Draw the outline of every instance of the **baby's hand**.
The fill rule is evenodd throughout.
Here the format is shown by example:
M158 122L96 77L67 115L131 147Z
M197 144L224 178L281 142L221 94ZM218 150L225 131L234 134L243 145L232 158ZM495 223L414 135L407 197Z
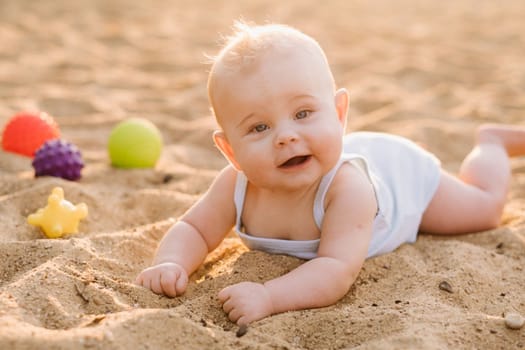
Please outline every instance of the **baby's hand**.
M176 263L166 262L147 268L140 273L135 280L135 284L151 289L155 294L163 294L170 297L175 297L184 293L188 283L188 276L183 267Z
M249 323L263 318L273 313L273 305L269 294L264 285L258 283L248 282L243 282L227 287L218 293L218 297L223 306L223 310L227 313L230 320L240 325Z

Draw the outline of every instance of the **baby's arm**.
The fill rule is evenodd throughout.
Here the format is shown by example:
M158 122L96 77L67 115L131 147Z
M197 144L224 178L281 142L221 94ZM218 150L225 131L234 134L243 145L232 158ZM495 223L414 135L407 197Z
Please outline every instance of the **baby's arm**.
M180 218L180 220L169 229L161 241L158 248L151 267L145 269L137 277L135 283L150 289L156 293L174 297L181 294L185 291L188 281L188 276L196 270L204 260L208 253L217 247L233 226L235 218L235 210L233 202L233 195L236 173L232 167L226 167L218 176L204 196Z
M356 278L367 255L368 247L371 237L373 221L377 211L377 206L374 190L368 178L359 170L352 166L343 165L338 172L327 194L326 214L324 219L318 257L305 263L287 274L262 284L247 282L240 283L226 288L219 293L219 298L223 303L223 309L228 313L231 320L240 324L245 324L273 314L287 311L327 306L336 302L346 294Z

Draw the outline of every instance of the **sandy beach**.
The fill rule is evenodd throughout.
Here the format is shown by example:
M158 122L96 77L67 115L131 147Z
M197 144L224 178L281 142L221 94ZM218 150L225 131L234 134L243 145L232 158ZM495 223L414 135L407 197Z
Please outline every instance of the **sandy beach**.
M251 324L243 337L222 310L216 294L225 286L245 280L262 282L286 273L303 262L296 258L248 250L232 233L194 274L185 295L171 300L132 284L136 275L150 263L163 232L203 193L226 162L214 146L211 135L216 126L209 110L206 92L207 56L218 52L220 35L227 35L234 20L288 23L315 37L325 49L338 85L351 91L348 130L384 131L411 138L438 156L446 169L455 172L472 145L475 127L484 122L525 123L525 2L517 0L486 2L464 0L443 3L431 1L272 1L154 0L142 3L117 0L44 1L4 0L0 2L0 129L20 110L45 111L57 120L62 137L80 148L85 164L80 181L35 176L30 158L0 150L0 349L516 349L525 348L525 327L516 330L505 327L504 316L512 311L525 317L525 157L511 160L513 179L501 226L492 231L449 237L420 235L416 243L404 245L391 253L368 260L348 294L334 306L275 315ZM111 167L107 146L110 132L119 121L134 117L147 118L161 130L164 148L155 168L126 170ZM38 228L27 224L27 216L45 205L52 188L62 186L69 201L88 204L89 216L80 223L80 232L60 239L47 239Z

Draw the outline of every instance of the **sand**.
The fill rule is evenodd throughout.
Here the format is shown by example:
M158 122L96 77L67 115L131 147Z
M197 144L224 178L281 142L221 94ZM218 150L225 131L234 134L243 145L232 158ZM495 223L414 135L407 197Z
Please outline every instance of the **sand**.
M325 308L284 313L253 323L242 338L221 309L216 296L221 287L244 280L263 281L283 274L302 263L298 259L247 250L236 237L228 237L193 276L185 296L173 299L156 295L131 283L138 272L149 264L164 230L200 196L226 162L212 145L211 134L215 127L206 99L206 54L216 53L220 33L227 34L234 19L281 22L293 25L316 37L325 48L340 87L348 87L351 97L348 130L384 131L410 137L441 157L444 167L455 172L471 145L474 128L482 122L523 123L525 115L525 4L521 1L484 2L463 0L442 4L432 1L250 1L158 0L139 2L109 0L53 1L3 0L0 4L0 126L20 110L43 110L56 117L64 138L80 147L86 163L81 181L72 182L52 177L34 178L30 159L0 150L0 349L445 349L509 349L525 347L525 328L514 330L505 327L504 314L511 311L525 316L525 159L512 159L513 180L501 227L491 231L445 238L421 235L416 243L367 261L355 284L341 302ZM130 117L148 118L161 129L164 141L163 155L154 169L122 170L111 167L106 149L109 133L116 123ZM27 215L44 205L53 186L63 186L68 200L87 203L90 217L80 223L80 233L55 240L45 239L40 230L25 223ZM439 288L446 281L451 288Z

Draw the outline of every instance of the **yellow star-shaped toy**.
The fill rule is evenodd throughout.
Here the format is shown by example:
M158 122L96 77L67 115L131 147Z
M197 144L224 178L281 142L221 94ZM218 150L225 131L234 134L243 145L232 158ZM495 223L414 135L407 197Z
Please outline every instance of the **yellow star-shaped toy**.
M38 209L36 212L28 216L28 223L35 226L40 226L48 238L59 238L66 234L78 232L78 225L80 220L86 218L88 214L88 209L85 203L74 205L70 202L64 199L64 190L60 187L55 187L48 199L48 204L46 207Z

